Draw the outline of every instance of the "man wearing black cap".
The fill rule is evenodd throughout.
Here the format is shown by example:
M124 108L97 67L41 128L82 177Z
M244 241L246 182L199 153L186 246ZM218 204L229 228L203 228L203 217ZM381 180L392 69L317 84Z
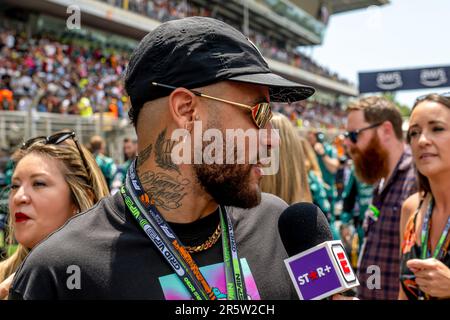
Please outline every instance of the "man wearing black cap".
M303 100L314 93L314 89L288 81L272 73L257 48L241 33L223 22L211 18L194 17L163 23L143 39L131 57L125 78L125 84L132 106L129 114L137 132L139 155L128 171L125 184L117 194L103 200L92 209L77 216L35 248L15 277L9 297L19 299L197 299L291 299L297 296L282 261L287 257L276 228L279 215L287 206L281 199L260 192L259 184L263 171L260 158L247 157L244 163L205 163L207 159L226 153L226 145L209 153L205 138L196 146L195 141L213 130L217 133L256 131L258 145L270 150L277 142L277 135L260 135L262 131L270 129L270 101L285 102ZM173 150L184 145L183 157L194 161L176 162ZM239 148L233 147L232 156L240 156ZM173 140L174 134L181 132L180 141ZM249 141L243 150L250 151ZM200 122L201 130L196 132L196 127Z

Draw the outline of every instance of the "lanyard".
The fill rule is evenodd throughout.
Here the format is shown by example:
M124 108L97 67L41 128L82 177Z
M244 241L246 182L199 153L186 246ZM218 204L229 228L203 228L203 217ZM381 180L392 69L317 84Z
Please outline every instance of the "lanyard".
M126 179L125 184L121 189L121 193L128 208L141 227L172 268L193 297L198 300L215 300L216 297L194 260L154 205L145 192L137 176L135 168L136 160L134 160L129 167ZM237 248L231 221L224 206L219 206L220 222L221 226L223 250L227 288L227 296L229 300L236 299L242 300L247 299L246 289L242 276L241 267L237 253Z
M428 240L431 227L431 217L434 205L434 201L431 197L428 209L425 215L422 227L421 238L421 244L422 250L421 259L425 259L429 256L428 249ZM450 227L450 217L449 217L446 225L443 231L437 244L434 252L432 257L438 259L442 258L445 253L442 247L447 237Z

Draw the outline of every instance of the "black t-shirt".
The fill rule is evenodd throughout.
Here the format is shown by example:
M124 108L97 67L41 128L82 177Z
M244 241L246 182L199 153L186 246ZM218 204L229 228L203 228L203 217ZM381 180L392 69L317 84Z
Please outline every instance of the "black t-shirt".
M100 201L95 207L70 219L63 227L51 235L32 250L16 274L10 293L10 299L192 299L171 268L125 207L122 196L118 193ZM282 200L272 195L263 193L261 204L253 209L226 208L233 224L248 294L251 299L298 299L283 262L287 255L278 233L277 226L278 217L287 206ZM209 250L191 254L203 274L219 298L226 298L223 261L222 243L220 238ZM183 244L193 246L203 243L215 230L219 222L219 212L215 212L202 219L188 224L170 224Z

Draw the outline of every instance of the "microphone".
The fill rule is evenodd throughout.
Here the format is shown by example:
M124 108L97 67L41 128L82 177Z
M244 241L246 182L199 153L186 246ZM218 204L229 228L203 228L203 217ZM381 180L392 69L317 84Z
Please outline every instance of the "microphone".
M284 260L286 266L300 299L305 300L315 300L322 299L358 286L359 282L352 269L341 240L334 241L326 217L318 207L311 203L302 202L290 206L279 216L278 227L280 236L289 258Z

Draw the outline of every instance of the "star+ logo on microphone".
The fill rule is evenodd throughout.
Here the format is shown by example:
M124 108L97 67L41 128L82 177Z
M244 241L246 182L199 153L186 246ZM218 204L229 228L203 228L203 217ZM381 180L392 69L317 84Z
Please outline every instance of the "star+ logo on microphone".
M298 276L297 280L301 286L307 283L312 282L321 278L325 276L330 273L332 269L329 265L325 265L325 267L319 267L314 270L312 270L309 272L302 275Z

